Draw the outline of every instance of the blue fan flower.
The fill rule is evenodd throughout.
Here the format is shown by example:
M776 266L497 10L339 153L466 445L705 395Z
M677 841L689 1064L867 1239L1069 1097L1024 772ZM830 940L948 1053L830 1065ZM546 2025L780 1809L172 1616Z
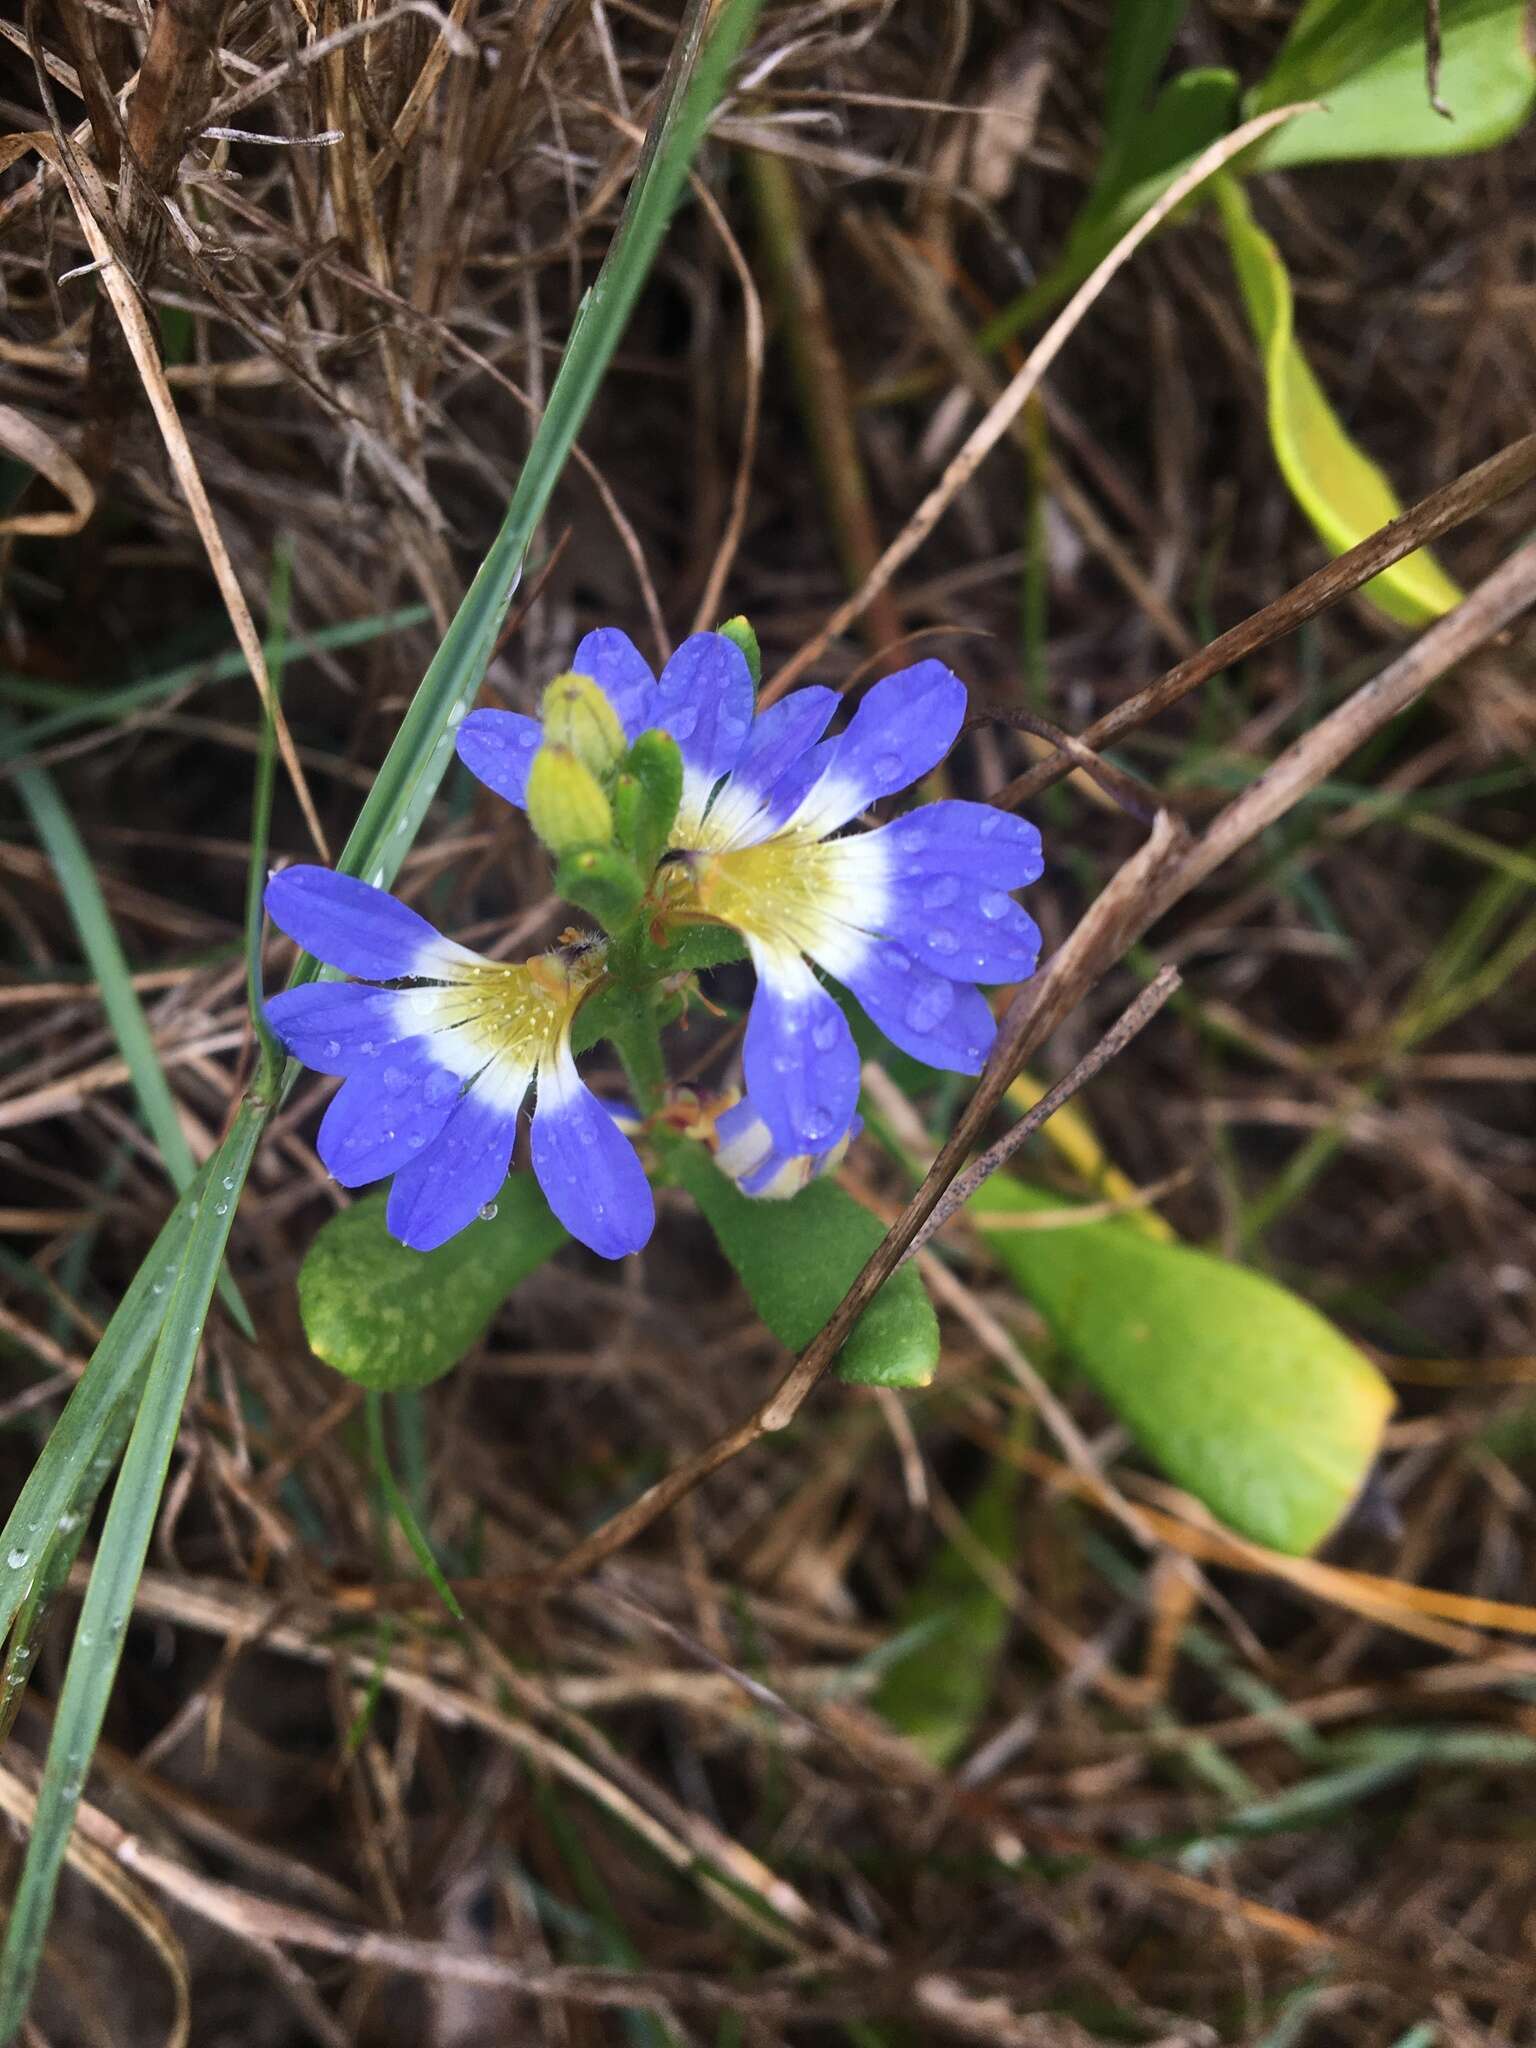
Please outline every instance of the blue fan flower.
M979 1073L993 1042L996 1024L977 985L1017 981L1033 973L1040 945L1039 929L1010 894L1042 872L1039 835L1032 824L984 804L952 800L923 806L871 831L836 836L868 806L917 782L947 754L965 717L966 688L943 663L927 659L875 683L838 737L823 737L840 699L817 685L792 692L755 717L752 680L741 650L724 635L702 632L683 642L657 678L627 636L609 627L585 636L571 667L599 683L630 738L657 726L675 738L684 762L684 796L671 837L675 879L665 900L668 910L733 925L746 940L758 977L743 1052L747 1088L779 1154L823 1154L848 1130L858 1101L859 1059L846 1018L810 963L845 986L890 1041L932 1067ZM520 806L541 732L536 720L483 709L465 719L457 737L460 757L491 789Z
M498 1194L509 1169L520 1111L531 1086L538 1091L531 1132L532 1166L551 1208L572 1235L605 1257L618 1258L643 1246L655 1221L652 1193L635 1150L577 1074L570 1046L571 1022L584 996L603 972L605 948L596 942L544 954L519 965L493 962L438 934L426 920L381 889L317 866L295 866L271 878L264 896L272 919L308 952L356 980L313 982L276 995L265 1007L269 1023L288 1051L310 1068L345 1078L322 1120L316 1148L327 1169L348 1188L394 1176L385 1218L390 1232L407 1247L430 1251L464 1228Z
M786 1201L814 1180L835 1172L862 1129L862 1119L855 1115L839 1140L819 1153L787 1153L776 1145L768 1125L758 1113L750 1097L745 1097L720 1114L715 1122L715 1164L749 1197Z

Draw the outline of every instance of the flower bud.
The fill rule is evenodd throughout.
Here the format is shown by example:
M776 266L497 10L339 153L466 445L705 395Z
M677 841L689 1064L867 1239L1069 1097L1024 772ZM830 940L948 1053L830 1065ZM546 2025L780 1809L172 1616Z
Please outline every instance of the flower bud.
M608 777L625 751L625 735L614 706L593 678L569 672L556 678L545 690L541 710L545 746L565 749L596 778Z
M536 754L527 778L525 800L527 812L536 834L557 857L582 848L609 845L614 832L610 803L593 771L568 748L546 742Z

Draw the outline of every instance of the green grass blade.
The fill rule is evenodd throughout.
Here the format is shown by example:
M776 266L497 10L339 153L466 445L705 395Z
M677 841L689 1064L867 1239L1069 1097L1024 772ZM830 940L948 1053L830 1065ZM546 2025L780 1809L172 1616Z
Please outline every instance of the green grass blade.
M96 1555L57 1709L29 1845L0 1956L0 2041L10 2041L22 2023L40 1959L59 1873L110 1694L166 1477L201 1336L220 1270L233 1213L266 1115L265 1105L249 1100L211 1163L209 1192L188 1210L191 1225Z
M37 762L22 762L13 776L39 839L52 862L90 968L99 985L101 999L147 1125L168 1175L179 1192L185 1192L197 1170L126 959L87 849L48 772ZM222 1282L223 1296L243 1333L255 1335L247 1312L231 1281Z
M197 685L209 685L244 677L248 672L243 655L234 649L219 655L182 663L158 675L130 684L73 692L70 705L27 724L0 733L0 763L24 755L91 724L104 724ZM431 617L427 605L417 604L295 636L285 649L290 660L366 644L424 623ZM0 696L14 702L29 700L29 679L0 674Z
M9 1627L25 1597L35 1571L38 1551L84 1482L92 1461L101 1458L114 1411L144 1370L166 1314L171 1284L180 1266L192 1228L192 1211L208 1181L206 1167L174 1208L115 1311L14 1504L0 1534L0 1632Z
M181 1125L127 961L85 845L49 774L37 763L19 765L13 777L40 843L50 858L90 966L100 986L102 1003L130 1075L146 1124L154 1138L167 1172L179 1191L186 1189L197 1168Z
M270 707L264 712L262 737L253 792L245 923L247 998L252 1024L260 1045L264 1094L273 1092L269 1084L284 1070L285 1056L267 1022L263 998L262 946L263 928L263 894L266 880L276 757L276 730L271 708L280 703L285 660L291 581L291 549L286 537L282 537L275 551L268 610L268 635L264 650L271 692Z
M439 1564L429 1541L396 1478L390 1461L383 1416L384 1395L370 1390L366 1399L366 1414L369 1451L375 1474L385 1502L422 1569L446 1609L456 1621L463 1622L466 1616Z
M453 730L480 686L533 536L645 281L716 103L760 8L761 0L722 0L707 41L701 42L708 0L691 0L668 85L612 244L576 320L504 521L420 685L338 862L339 869L384 887L394 879L453 755ZM301 978L316 970L301 962Z

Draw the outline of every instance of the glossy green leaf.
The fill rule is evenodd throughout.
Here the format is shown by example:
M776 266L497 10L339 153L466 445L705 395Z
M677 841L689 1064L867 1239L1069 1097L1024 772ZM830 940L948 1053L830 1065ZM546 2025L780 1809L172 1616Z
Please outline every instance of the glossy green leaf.
M1165 84L1152 107L1136 120L1112 152L1106 152L1095 186L1075 219L1060 257L1029 287L983 326L978 337L981 346L992 349L1036 325L1059 306L1201 152L1231 128L1237 108L1240 81L1230 69L1189 70ZM1187 202L1191 208L1201 203L1202 193ZM1182 207L1171 218L1182 218Z
M1108 167L1144 117L1160 71L1168 55L1190 0L1116 0L1110 31L1105 93L1105 148L1099 175L1102 182Z
M764 1323L789 1349L803 1350L825 1325L885 1233L880 1223L831 1180L816 1181L786 1202L747 1198L696 1145L678 1145L672 1159L673 1171L704 1214ZM839 1357L838 1375L847 1382L909 1388L927 1386L934 1377L940 1352L937 1319L914 1265L908 1265L885 1284L853 1329Z
M1384 474L1350 437L1325 395L1294 335L1292 294L1288 275L1274 242L1255 222L1245 192L1234 179L1221 175L1213 183L1246 310L1262 357L1266 383L1268 426L1277 461L1293 495L1330 551L1340 554L1397 516L1402 505ZM1362 590L1388 615L1410 626L1426 623L1460 603L1462 593L1427 550L1414 551L1365 585Z
M1016 1566L1018 1543L1016 1504L1021 1474L1017 1467L1002 1459L995 1461L966 1509L966 1539L946 1542L921 1578L900 1618L900 1637L908 1639L888 1664L872 1701L877 1710L937 1767L946 1767L970 1742L991 1694L997 1662L1009 1629L1009 1609L977 1567L985 1556L1012 1573Z
M1450 119L1430 103L1426 73L1425 0L1312 0L1300 12L1269 76L1251 96L1250 112L1257 113L1299 101L1321 100L1325 109L1285 124L1262 139L1245 167L1269 169L1345 159L1404 158L1466 153L1491 147L1513 135L1527 117L1536 96L1536 68L1529 43L1524 0L1442 0L1438 93Z
M491 1217L482 1217L432 1253L407 1250L389 1235L385 1222L386 1192L369 1195L331 1219L317 1234L299 1273L299 1301L306 1334L316 1356L350 1379L377 1391L424 1386L450 1370L477 1342L508 1295L564 1242L567 1234L550 1211L531 1175L518 1173L507 1180Z
M1394 1399L1386 1381L1359 1349L1313 1307L1262 1274L1188 1247L1155 1242L1122 1218L1040 1230L988 1227L988 1218L1064 1207L1062 1199L997 1173L972 1198L968 1212L1006 1272L1047 1321L1061 1346L1173 1480L1236 1530L1278 1550L1299 1554L1314 1550L1346 1512L1371 1467Z

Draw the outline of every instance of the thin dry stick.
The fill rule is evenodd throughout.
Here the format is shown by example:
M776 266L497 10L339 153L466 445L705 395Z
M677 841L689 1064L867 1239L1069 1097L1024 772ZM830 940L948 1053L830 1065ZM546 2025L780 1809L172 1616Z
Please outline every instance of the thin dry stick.
M719 620L724 588L742 538L757 447L765 344L764 313L750 268L719 204L703 181L694 175L690 183L735 272L742 295L744 326L743 347L745 378L738 459L726 524L696 611L694 631L706 630Z
M50 137L40 134L30 137L31 145L52 159L63 176L80 225L122 329L164 441L172 469L195 522L240 647L268 716L272 719L279 750L298 797L310 836L323 861L330 862L329 849L286 721L272 691L262 645L172 398L149 324L133 284L118 262L100 220L110 218L109 201L96 173L82 157L66 164Z
M1431 494L1273 601L1213 640L1207 646L1104 715L1076 737L1075 745L1037 763L991 797L996 805L1012 808L1028 801L1083 764L1082 750L1106 747L1127 732L1146 723L1229 666L1296 629L1365 584L1382 571L1536 478L1536 433L1520 439Z
M623 1546L706 1478L770 1432L787 1426L833 1361L859 1315L891 1274L961 1168L983 1126L1026 1059L1157 918L1264 830L1450 668L1536 602L1535 541L1525 546L1398 659L1283 754L1264 775L1221 813L1198 841L1165 812L1138 853L1117 872L1040 976L1014 999L980 1083L924 1181L824 1327L761 1408L638 1497L531 1582L545 1589L577 1578Z
M1047 330L1003 392L984 415L938 481L859 587L766 685L759 700L765 705L775 700L855 621L923 542L1012 423L1078 325L1118 269L1153 232L1204 181L1263 134L1302 113L1315 110L1311 102L1277 109L1251 120L1204 151L1168 188L1097 266Z
M999 1140L954 1180L901 1257L901 1264L916 1254L939 1228L1056 1113L1130 1044L1182 985L1176 968L1166 964L1091 1051Z

